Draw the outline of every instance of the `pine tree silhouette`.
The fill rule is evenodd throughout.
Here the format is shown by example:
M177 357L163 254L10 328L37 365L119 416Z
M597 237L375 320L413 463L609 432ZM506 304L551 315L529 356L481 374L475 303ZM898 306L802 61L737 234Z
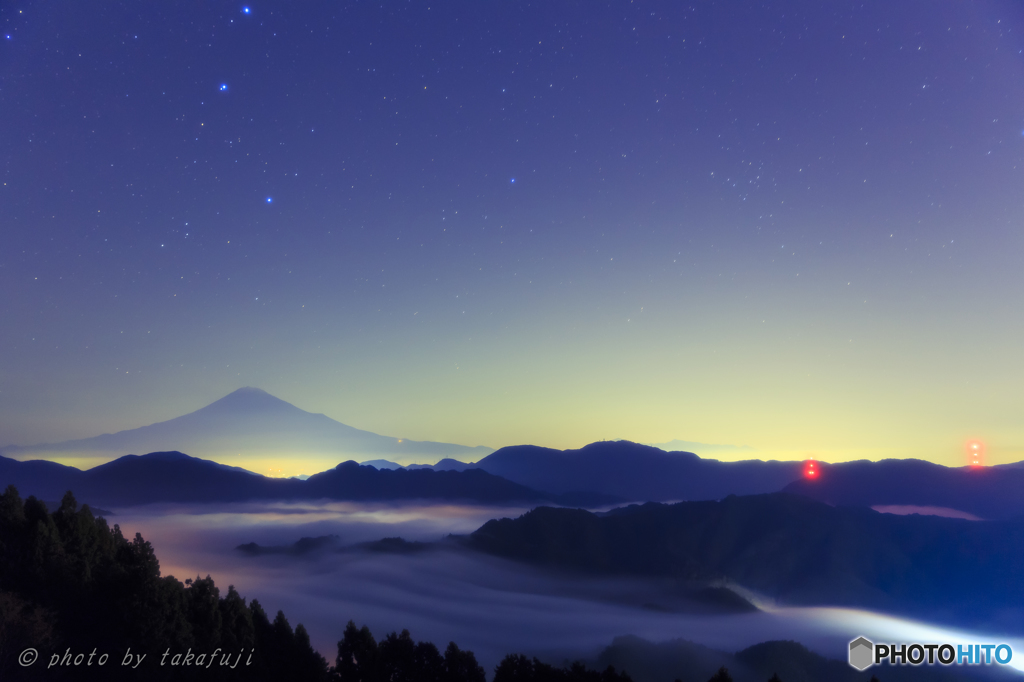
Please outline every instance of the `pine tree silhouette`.
M732 678L729 673L727 669L723 666L710 678L708 682L733 682Z

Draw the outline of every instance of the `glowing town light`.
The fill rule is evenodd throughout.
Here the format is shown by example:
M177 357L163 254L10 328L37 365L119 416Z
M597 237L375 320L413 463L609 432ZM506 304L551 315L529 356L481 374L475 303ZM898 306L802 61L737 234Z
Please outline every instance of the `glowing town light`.
M819 471L817 464L814 460L808 460L805 464L804 470L804 474L805 478L814 479L818 477Z

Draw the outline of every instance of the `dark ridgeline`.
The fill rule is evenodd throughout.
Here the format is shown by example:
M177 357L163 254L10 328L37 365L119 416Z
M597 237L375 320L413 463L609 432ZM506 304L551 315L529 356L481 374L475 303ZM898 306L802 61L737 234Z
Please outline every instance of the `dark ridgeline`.
M515 519L491 520L465 539L469 547L511 559L591 574L671 577L681 582L734 583L793 605L828 605L865 607L962 625L993 626L1009 625L1024 612L1024 584L1019 579L1024 560L1024 521L978 522L930 516L880 514L869 509L834 507L786 492L713 501L635 505L600 514L574 509L537 508Z
M636 502L720 499L728 495L746 495L788 491L833 504L849 506L902 505L948 507L991 520L1024 517L1024 462L983 468L948 467L921 460L854 461L835 464L819 463L819 474L814 480L803 477L803 462L750 460L731 462L703 459L690 452L670 452L626 441L596 442L577 450L557 450L529 445L504 447L471 465L445 459L434 466L434 470L479 468L525 486L554 493L593 491Z
M657 448L624 441L594 442L578 450L558 450L529 445L504 447L483 458L473 466L531 488L557 493L589 491L603 493L631 502L718 499L730 494L754 494L778 491L801 476L803 463L753 460L732 462L704 459L690 452L666 452ZM434 468L446 466L440 462Z
M819 465L816 479L803 479L801 462L723 462L703 459L691 453L669 452L624 441L594 443L579 450L560 451L532 446L505 447L471 466L446 459L435 465L382 470L348 461L303 480L272 478L176 452L156 452L141 456L129 455L85 471L45 461L19 461L0 456L0 487L10 484L41 499L58 499L69 488L94 506L122 506L161 502L233 502L251 500L329 499L363 501L422 499L494 504L517 502L547 502L564 506L596 507L628 501L714 500L731 494L742 495L788 491L835 505L867 507L878 505L945 506L993 521L1024 517L1024 467L1015 465L951 468L919 460L864 461Z
M203 503L272 500L326 499L359 501L428 500L463 501L480 504L502 504L516 502L546 502L558 504L596 506L616 502L615 498L599 494L550 494L531 489L478 469L464 471L398 470L379 469L349 461L304 480L273 478L177 452L158 452L140 456L128 455L85 471L48 462L36 461L21 462L0 456L0 484L14 486L41 499L58 499L68 489L76 490L79 497L96 506L128 506L153 503Z
M434 471L429 469L404 470L377 469L351 462L341 463L335 468L309 477L305 493L306 497L354 500L429 499L464 500L485 503L500 503L548 500L558 504L596 506L616 502L616 498L606 495L582 492L549 494L513 482L479 469Z
M947 467L917 459L891 459L876 462L860 461L819 465L820 474L813 480L801 478L788 485L785 490L835 505L869 507L880 505L902 505L946 507L969 513L981 518L990 520L1024 518L1024 463L983 467Z

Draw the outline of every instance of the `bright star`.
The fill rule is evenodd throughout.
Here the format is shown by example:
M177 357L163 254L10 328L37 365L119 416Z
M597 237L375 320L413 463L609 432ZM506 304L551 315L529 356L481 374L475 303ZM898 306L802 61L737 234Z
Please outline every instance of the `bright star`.
M228 88L227 84L222 84L219 86L219 90L222 91L226 91Z
M266 203L272 203L273 200L272 197L267 197L266 199Z
M511 183L514 184L516 180L514 179L516 178L511 178Z
M251 10L250 7L246 6L241 10L246 14L250 14Z

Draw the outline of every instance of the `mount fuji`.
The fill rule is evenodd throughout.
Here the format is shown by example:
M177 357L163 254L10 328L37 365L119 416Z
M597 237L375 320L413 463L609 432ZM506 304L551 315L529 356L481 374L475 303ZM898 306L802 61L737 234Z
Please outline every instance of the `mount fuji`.
M494 451L490 448L389 437L351 427L321 414L310 413L257 388L246 387L239 389L199 410L173 419L115 433L57 443L0 448L0 455L18 460L45 459L76 466L95 466L125 455L164 451L183 451L195 456L278 476L316 473L348 460L385 459L403 461L442 459L477 460Z

